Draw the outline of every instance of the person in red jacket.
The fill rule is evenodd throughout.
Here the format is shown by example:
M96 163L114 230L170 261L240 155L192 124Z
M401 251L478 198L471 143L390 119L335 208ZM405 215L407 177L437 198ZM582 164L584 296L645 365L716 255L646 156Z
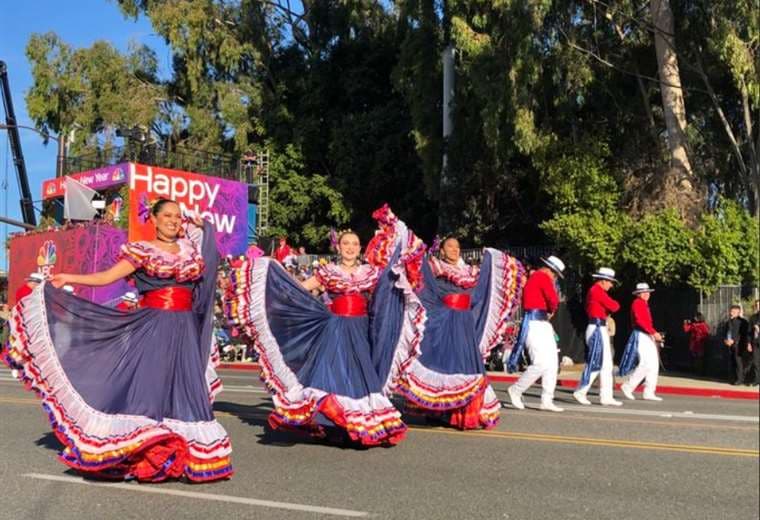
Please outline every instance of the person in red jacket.
M522 394L541 377L542 383L542 393L540 409L560 413L564 410L553 403L558 367L557 345L554 330L549 320L558 308L559 299L555 285L558 277L562 277L565 265L559 258L552 256L541 260L545 265L531 274L523 290L522 298L523 318L519 337L508 361L508 371L515 372L522 355L523 346L527 346L530 356L531 364L516 383L507 390L513 406L518 409L524 409Z
M38 272L32 272L27 278L25 284L20 287L17 291L15 295L15 302L17 303L24 298L30 294L31 294L34 288L44 281L44 275Z
M685 320L683 324L683 330L689 337L689 351L692 358L693 369L699 373L704 373L704 346L710 334L710 330L708 325L705 321L702 313L697 312L693 320Z
M625 376L632 370L638 358L638 364L628 380L621 385L621 390L627 399L635 400L633 392L643 380L644 382L643 400L659 401L663 399L655 395L659 370L659 354L657 344L662 341L662 335L654 329L648 302L653 291L647 283L638 283L633 293L636 296L631 305L631 320L633 328L621 360L619 372L621 376Z
M622 402L613 398L613 362L610 341L606 323L607 317L611 314L618 311L620 307L619 303L610 297L607 293L617 281L615 277L615 271L609 268L603 267L591 276L596 280L587 293L586 304L586 311L589 321L585 334L587 346L586 359L586 365L576 390L573 394L574 398L582 405L591 405L586 394L598 375L600 378L600 404L608 406L621 406Z
M275 249L274 256L279 263L284 263L286 258L292 254L291 248L287 243L287 238L283 236L279 238L279 246Z

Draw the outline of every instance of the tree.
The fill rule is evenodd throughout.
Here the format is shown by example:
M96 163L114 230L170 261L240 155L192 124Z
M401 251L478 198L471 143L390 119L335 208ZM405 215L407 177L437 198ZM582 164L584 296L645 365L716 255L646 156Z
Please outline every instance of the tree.
M665 124L667 129L670 164L675 174L679 176L678 183L687 189L691 189L692 168L688 157L686 132L687 120L681 79L676 48L673 14L670 4L670 0L651 0L650 6L658 68Z
M166 90L156 79L157 62L154 53L145 46L133 47L126 55L122 55L107 42L97 41L90 48L74 50L52 32L41 35L32 35L26 49L27 56L31 63L34 82L26 96L27 111L39 129L66 135L72 130L77 130L72 147L74 153L99 148L98 138L108 143L114 138L116 127L149 126L158 118L161 103L166 99Z

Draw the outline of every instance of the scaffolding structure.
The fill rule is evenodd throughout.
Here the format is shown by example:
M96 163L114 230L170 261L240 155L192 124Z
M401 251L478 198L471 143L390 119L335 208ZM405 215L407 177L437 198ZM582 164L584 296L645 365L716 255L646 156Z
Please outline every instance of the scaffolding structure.
M256 233L257 237L263 237L268 235L270 209L269 190L270 170L269 172L270 161L269 150L261 150L254 153L250 152L243 156L240 163L242 176L249 185L255 191L257 204L257 220Z

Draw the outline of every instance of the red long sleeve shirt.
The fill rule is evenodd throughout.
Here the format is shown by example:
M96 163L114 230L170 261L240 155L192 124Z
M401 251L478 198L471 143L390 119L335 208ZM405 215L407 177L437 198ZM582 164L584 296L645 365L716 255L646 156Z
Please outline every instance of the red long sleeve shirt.
M647 333L652 335L656 333L653 324L648 302L637 296L631 304L631 318L633 326Z
M620 307L619 303L610 297L606 291L598 283L594 283L590 288L587 294L586 303L586 312L589 319L606 319L608 315L618 311Z
M531 274L523 290L522 302L524 311L538 310L542 310L553 314L557 309L559 304L559 300L552 277L544 271L538 270Z
M684 332L689 333L689 350L696 354L704 354L704 345L708 338L710 333L709 326L704 322L693 322L691 323L684 323Z

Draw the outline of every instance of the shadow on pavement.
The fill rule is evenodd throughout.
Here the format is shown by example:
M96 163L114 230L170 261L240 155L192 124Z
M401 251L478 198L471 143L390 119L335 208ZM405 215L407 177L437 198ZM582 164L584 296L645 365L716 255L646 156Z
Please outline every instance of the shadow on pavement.
M57 438L53 432L49 432L44 435L35 441L35 446L40 446L53 451L59 452L63 449L63 445Z

